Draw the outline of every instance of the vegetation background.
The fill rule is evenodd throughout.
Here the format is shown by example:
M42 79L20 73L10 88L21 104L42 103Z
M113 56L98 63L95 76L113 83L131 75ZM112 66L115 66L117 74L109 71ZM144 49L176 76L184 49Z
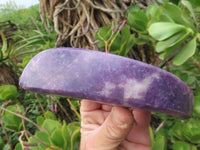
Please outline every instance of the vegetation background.
M194 94L194 106L192 117L188 119L184 119L173 117L163 114L152 112L152 117L150 130L151 134L153 150L200 150L200 65L199 48L200 36L199 32L200 14L200 2L195 0L168 0L118 1L120 2L99 0L93 2L86 0L82 1L74 0L68 3L63 2L59 3L55 0L50 3L48 1L40 0L40 5L36 5L26 9L22 8L11 2L0 7L0 122L1 126L0 131L0 150L6 150L10 149L17 150L43 150L78 150L80 139L80 128L79 99L31 92L25 91L18 86L18 80L24 68L31 58L38 53L46 49L64 46L79 47L104 51L146 62L166 70L174 74L184 81L190 87Z

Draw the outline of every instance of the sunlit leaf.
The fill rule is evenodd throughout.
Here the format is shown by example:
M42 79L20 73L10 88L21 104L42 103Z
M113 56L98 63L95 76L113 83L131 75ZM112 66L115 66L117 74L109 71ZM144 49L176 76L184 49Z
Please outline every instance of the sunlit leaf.
M157 22L159 23L155 23L150 26L148 30L150 35L157 40L160 41L164 40L174 35L174 34L178 34L177 33L186 31L186 27L182 25L177 24L169 22Z
M137 31L142 32L146 32L146 28L148 21L148 19L145 13L141 10L139 11L133 11L128 14L128 24Z
M173 146L173 150L197 150L197 147L191 145L185 142L181 141L176 141L178 142L175 142Z
M192 143L196 144L200 144L200 129L199 131L200 127L200 121L198 120L196 120L193 118L189 120L190 121L186 123L184 127L183 132L184 135L187 139L189 141Z
M166 150L167 142L166 141L166 137L162 135L157 135L154 142L152 146L152 150Z
M196 48L196 38L193 39L182 48L181 49L179 53L173 58L173 63L176 65L180 65L182 64L192 56L194 55Z

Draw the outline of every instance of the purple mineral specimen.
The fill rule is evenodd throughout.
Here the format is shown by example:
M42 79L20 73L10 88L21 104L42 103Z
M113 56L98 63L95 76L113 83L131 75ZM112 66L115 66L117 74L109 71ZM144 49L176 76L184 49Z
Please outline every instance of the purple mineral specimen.
M193 99L193 95L189 87L177 77L170 73L148 64L124 57L97 51L75 48L54 48L42 52L37 55L28 63L21 76L19 85L23 88L30 91L46 93L82 98L107 103L129 107L134 107L159 112L179 117L188 118L192 114Z

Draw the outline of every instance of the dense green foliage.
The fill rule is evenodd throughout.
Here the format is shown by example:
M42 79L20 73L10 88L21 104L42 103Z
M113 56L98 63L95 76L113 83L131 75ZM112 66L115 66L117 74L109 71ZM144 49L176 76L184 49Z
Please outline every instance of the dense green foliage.
M132 47L146 47L145 51L150 51L151 55L148 56L152 64L156 65L171 72L177 76L190 86L194 94L194 109L191 119L182 119L152 112L152 117L158 118L156 124L152 123L150 129L153 150L165 150L169 149L178 150L200 150L200 78L199 74L200 70L199 44L200 40L199 28L200 18L200 3L195 0L159 0L156 4L150 5L146 8L141 8L137 5L130 6L126 14L126 18L123 18L118 22L113 21L109 27L101 27L96 34L96 38L99 48L104 49L108 52L123 56L127 56ZM61 108L60 103L60 97L56 96L41 94L36 95L30 92L26 92L13 85L4 85L0 87L0 121L1 125L0 132L0 148L5 150L9 149L21 150L24 148L29 148L35 150L47 149L70 150L77 150L79 146L80 136L80 119L78 111L79 108L77 100L70 103L66 101L71 112L76 116L74 120L70 120L70 114ZM0 9L0 22L7 21L8 17L12 23L17 25L18 29L12 37L15 43L11 45L1 29L0 34L2 40L2 44L0 48L0 64L5 63L13 66L20 73L32 57L39 52L46 49L54 47L56 40L56 34L49 22L48 30L44 27L39 16L39 6L34 6L28 9L18 8L14 5L8 5ZM57 109L57 104L59 104L61 111L65 112L65 117L60 116ZM161 59L159 64L155 64L159 57Z

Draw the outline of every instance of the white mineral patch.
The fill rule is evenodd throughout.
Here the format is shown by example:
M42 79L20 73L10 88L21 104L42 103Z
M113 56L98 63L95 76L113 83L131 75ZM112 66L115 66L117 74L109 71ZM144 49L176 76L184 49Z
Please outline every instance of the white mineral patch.
M150 85L153 81L155 79L159 79L159 74L155 74L157 73L153 74L152 75L147 77L140 81L138 81L135 79L127 79L125 83L126 84L121 84L120 86L124 88L124 99L127 100L131 98L136 99L140 99L144 98L144 97L146 94L148 90Z
M116 88L116 85L110 82L105 82L104 86L101 91L100 93L101 95L105 95L106 97L110 97L109 96L112 92L112 90Z

